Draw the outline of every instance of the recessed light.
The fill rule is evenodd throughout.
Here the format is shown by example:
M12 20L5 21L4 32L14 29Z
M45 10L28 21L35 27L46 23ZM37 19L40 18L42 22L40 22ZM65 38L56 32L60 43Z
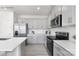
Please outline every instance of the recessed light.
M7 10L7 8L5 7L2 9Z
M40 7L37 7L38 12L40 9Z
M7 8L5 7L0 7L1 10L7 10Z

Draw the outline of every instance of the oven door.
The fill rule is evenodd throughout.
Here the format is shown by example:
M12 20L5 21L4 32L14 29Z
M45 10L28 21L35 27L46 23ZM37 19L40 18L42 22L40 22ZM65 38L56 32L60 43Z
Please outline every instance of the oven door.
M51 56L53 56L53 40L47 38L47 46L48 54Z

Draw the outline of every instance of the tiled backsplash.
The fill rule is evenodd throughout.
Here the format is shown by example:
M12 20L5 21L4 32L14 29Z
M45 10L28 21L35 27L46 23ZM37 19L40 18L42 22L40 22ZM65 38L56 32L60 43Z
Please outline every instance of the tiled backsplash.
M70 26L72 27L64 27L54 28L47 30L46 29L44 30L38 29L40 30L34 30L29 30L29 34L27 35L31 35L38 34L47 34L44 32L49 31L52 33L49 35L54 36L55 36L55 32L59 31L60 32L69 32L69 40L75 39L73 37L75 34L76 36L76 27L74 26ZM33 31L35 33L33 34L32 31Z
M28 35L40 34L45 34L45 31L47 30L36 29L38 30L34 29L30 29L32 30L29 30L29 34ZM34 32L34 33L33 34L33 32Z
M72 27L68 27L56 28L50 29L51 33L51 35L55 35L56 30L57 31L64 32L69 32L69 38L70 40L75 38L72 37L75 35L76 35L76 27L74 26L70 26Z

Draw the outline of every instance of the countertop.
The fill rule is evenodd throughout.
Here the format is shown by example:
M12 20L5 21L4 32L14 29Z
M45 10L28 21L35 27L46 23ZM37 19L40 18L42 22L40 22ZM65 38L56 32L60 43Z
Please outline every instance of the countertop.
M54 36L48 36L46 37L52 40L55 40L57 38Z
M74 39L74 41L68 40L53 40L54 42L55 43L59 45L74 55L75 55L76 50L75 52L76 48L75 45L76 47L75 43L76 44Z
M77 41L73 38L72 38L68 40L53 40L57 37L53 36L48 36L46 37L52 40L57 44L62 47L66 50L70 52L71 54L75 55L75 54L76 50L75 52L76 48L76 44L75 41Z
M14 49L18 46L24 41L28 38L26 37L16 37L6 40L0 40L0 51L13 51L13 49Z

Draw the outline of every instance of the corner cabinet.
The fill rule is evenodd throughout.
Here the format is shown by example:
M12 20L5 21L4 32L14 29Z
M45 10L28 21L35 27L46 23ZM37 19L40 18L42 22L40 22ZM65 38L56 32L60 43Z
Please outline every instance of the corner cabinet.
M76 19L76 13L75 15L76 11L75 8L76 10L75 6L62 6L62 26L64 26L75 25Z
M11 11L4 11L0 10L0 38L8 38L13 37L13 12Z
M73 56L73 54L72 54L62 47L54 42L53 53L54 56Z

